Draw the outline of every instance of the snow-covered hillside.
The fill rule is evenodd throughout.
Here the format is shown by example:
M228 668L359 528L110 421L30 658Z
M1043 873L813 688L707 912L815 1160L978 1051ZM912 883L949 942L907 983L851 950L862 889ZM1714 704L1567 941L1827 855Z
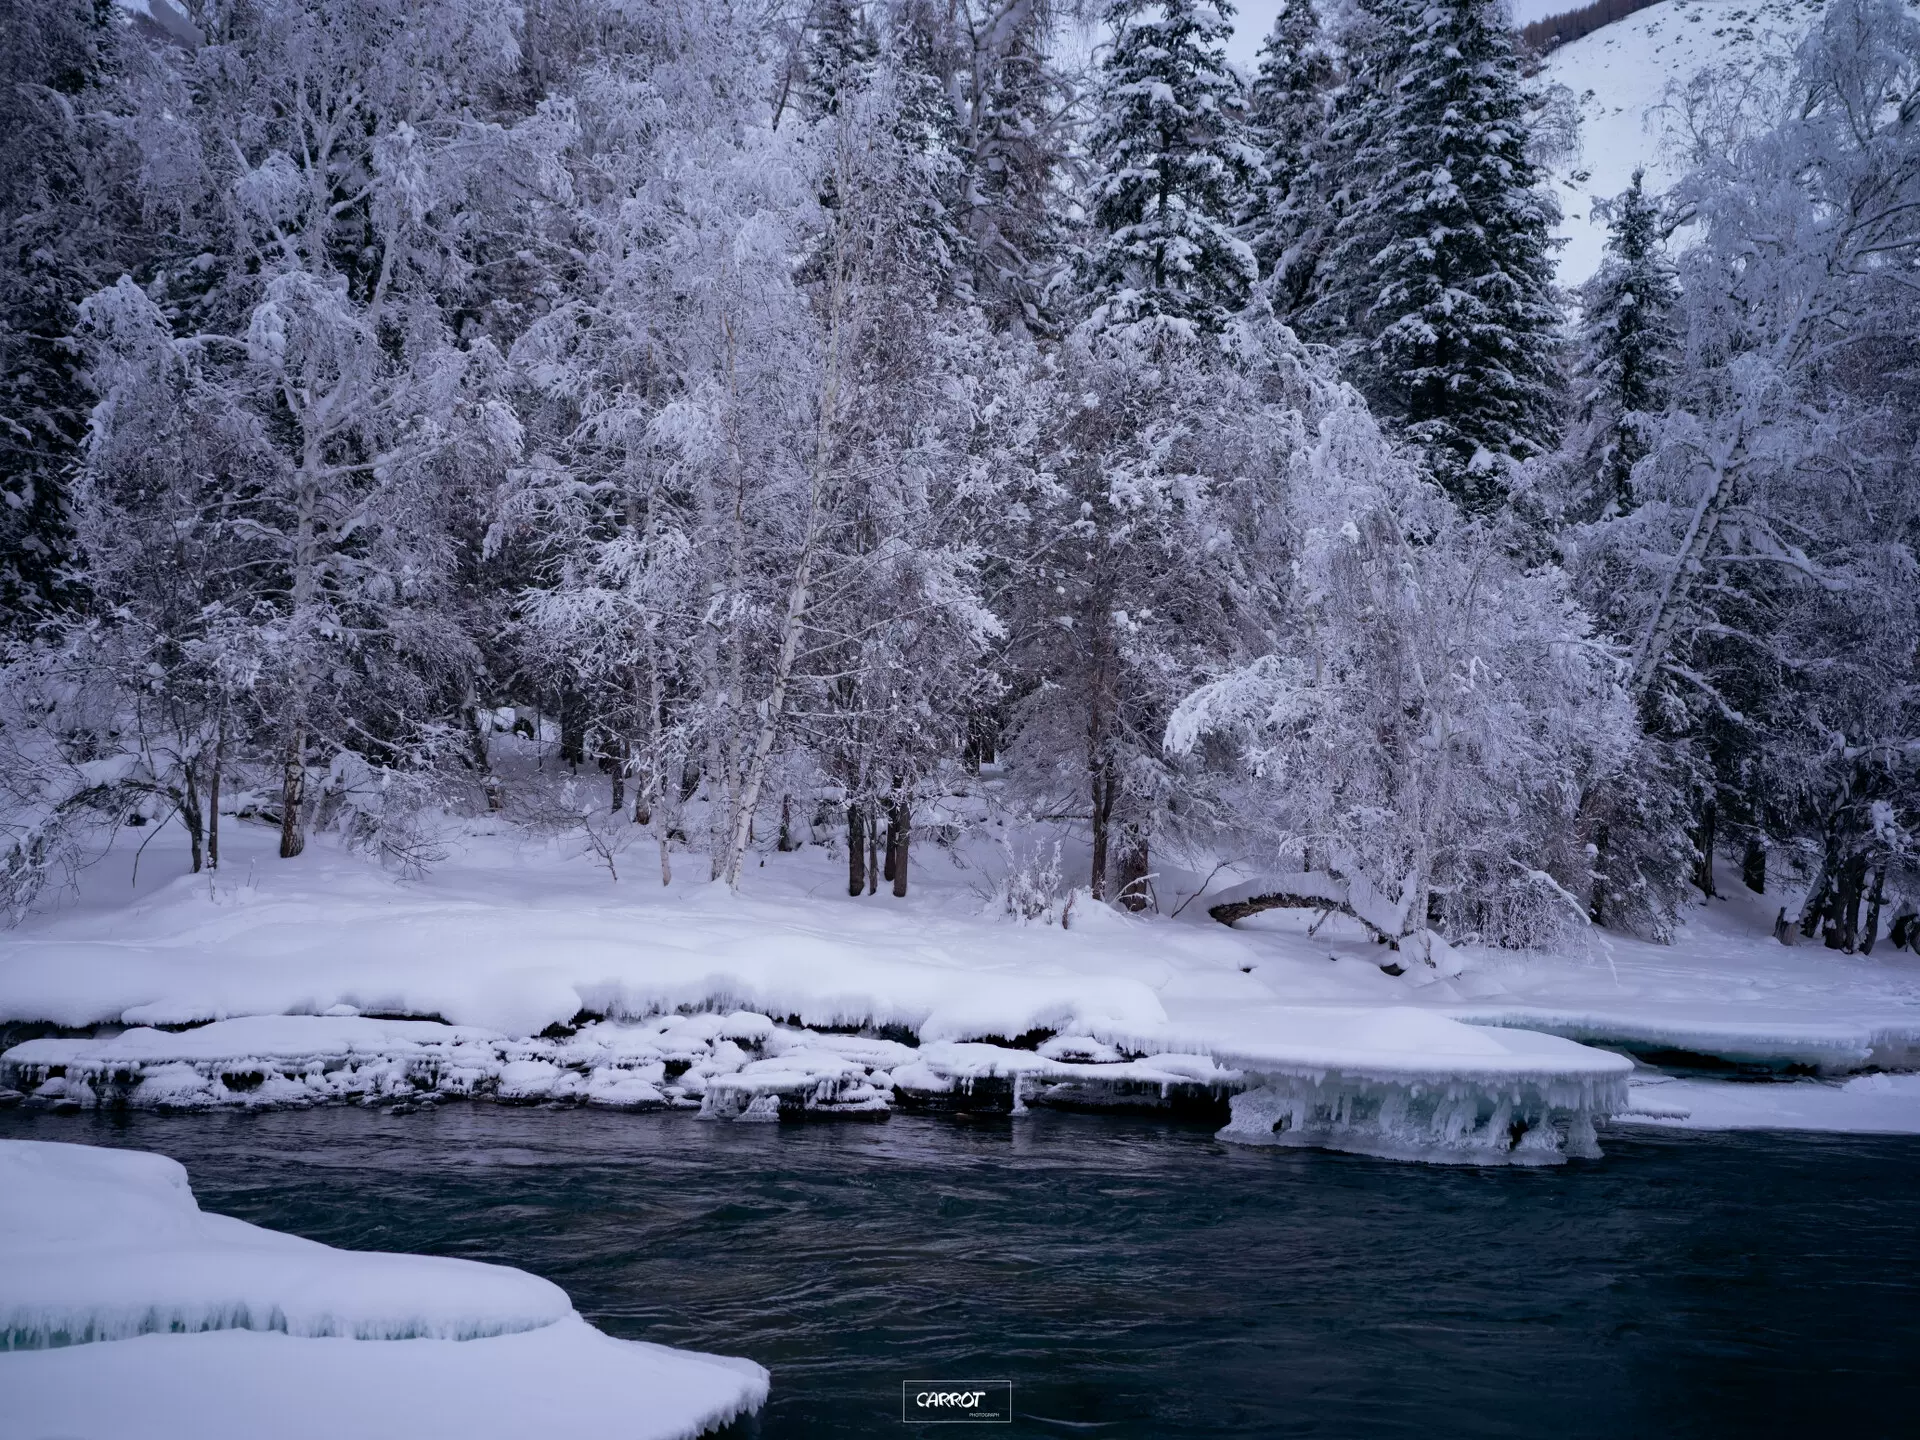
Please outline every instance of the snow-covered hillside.
M1678 177L1671 130L1676 116L1668 101L1700 71L1731 66L1753 74L1789 58L1825 8L1825 0L1665 0L1550 53L1543 79L1567 87L1580 102L1581 144L1578 156L1555 167L1554 180L1565 216L1558 232L1567 242L1558 260L1561 282L1574 285L1591 275L1602 259L1606 228L1591 218L1592 201L1616 196L1628 186L1635 167L1646 167L1649 189L1663 191Z

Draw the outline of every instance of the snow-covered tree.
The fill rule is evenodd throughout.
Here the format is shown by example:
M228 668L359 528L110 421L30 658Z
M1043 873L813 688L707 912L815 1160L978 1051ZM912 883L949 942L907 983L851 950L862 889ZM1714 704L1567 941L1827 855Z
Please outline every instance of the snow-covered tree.
M1914 798L1914 641L1920 630L1912 543L1920 517L1907 471L1920 411L1889 379L1911 366L1916 304L1905 275L1920 252L1920 155L1910 98L1920 71L1920 24L1894 2L1842 0L1802 46L1797 77L1767 112L1732 131L1702 131L1695 169L1677 192L1703 233L1680 260L1686 324L1670 407L1634 477L1635 510L1577 537L1587 592L1610 596L1609 621L1631 642L1630 688L1656 732L1685 738L1700 751L1697 843L1705 889L1717 837L1744 841L1748 883L1764 884L1768 847L1799 849L1816 875L1805 924L1854 944L1864 875L1905 864ZM1693 93L1695 116L1727 113L1711 78Z
M1057 192L1071 134L1065 119L1067 88L1044 53L1051 21L1045 5L1024 3L1010 7L1004 20L975 27L965 113L968 167L966 222L975 269L973 292L991 320L1039 332L1050 328L1048 291L1059 272L1065 241Z
M1355 393L1326 376L1271 319L1248 316L1236 345L1251 376L1278 375L1237 407L1267 435L1270 473L1262 488L1273 585L1259 595L1258 646L1184 697L1167 724L1167 744L1176 754L1224 743L1242 768L1237 812L1278 867L1323 875L1383 941L1415 943L1431 923L1450 936L1529 944L1580 922L1591 864L1578 835L1577 810L1583 784L1626 764L1636 729L1610 656L1554 571L1521 569L1486 528L1469 522L1395 451Z
M76 0L5 0L0 5L0 32L8 36L0 62L0 132L8 137L9 159L0 169L0 631L27 630L72 596L67 565L71 536L68 494L84 441L90 399L81 376L84 361L69 342L79 302L113 276L115 265L129 253L122 230L131 197L109 130L96 112L121 33L111 11Z
M1260 51L1259 67L1249 93L1249 129L1261 156L1257 182L1246 200L1241 233L1253 249L1263 277L1271 280L1272 303L1284 319L1306 302L1324 243L1329 201L1316 166L1322 156L1337 74L1335 59L1313 0L1289 0Z
M1088 207L1096 232L1082 261L1081 287L1095 327L1159 323L1214 332L1244 303L1258 272L1253 253L1232 229L1242 194L1255 172L1259 157L1245 134L1245 95L1223 56L1233 10L1217 0L1118 0L1106 14L1115 39L1102 65L1098 110L1086 143L1095 171Z
M804 101L813 119L838 114L844 100L859 93L871 83L879 50L879 40L865 6L854 0L824 0L811 11L806 33Z
M1606 260L1581 290L1580 346L1576 362L1582 466L1587 498L1575 507L1598 513L1622 513L1633 506L1632 476L1635 465L1649 453L1653 428L1665 404L1679 346L1675 314L1679 301L1677 274L1664 252L1664 223L1660 205L1643 191L1643 171L1636 170L1629 188L1604 208L1609 227Z
M1334 125L1335 149L1324 171L1340 189L1333 235L1303 320L1311 334L1343 346L1352 374L1378 412L1421 448L1445 489L1475 514L1497 511L1510 488L1509 467L1549 451L1558 438L1558 333L1562 315L1553 283L1551 230L1558 208L1529 152L1527 107L1506 10L1494 0L1371 0L1348 35L1356 73Z
M1095 900L1120 894L1137 904L1145 902L1146 852L1172 792L1157 733L1194 664L1194 645L1208 617L1182 613L1181 597L1207 593L1198 574L1209 560L1195 542L1207 531L1209 478L1193 473L1190 420L1195 340L1167 342L1158 366L1145 365L1082 331L1070 339L1052 378L1044 461L1018 496L1017 528L1007 545L1024 563L1008 600L1013 681L1007 751L1034 792L1069 795L1072 812L1087 815L1092 851L1090 887Z
M473 649L448 620L449 524L476 476L516 445L518 425L499 399L500 358L483 337L456 338L451 315L470 276L469 243L495 210L496 177L519 173L540 144L474 118L473 105L516 58L510 20L486 9L366 4L342 13L328 6L240 7L207 19L219 44L160 48L129 72L125 97L148 203L177 217L159 252L169 260L144 288L127 278L87 302L84 340L95 375L114 378L93 417L88 485L137 523L171 489L145 487L143 455L172 445L177 426L164 407L116 400L184 374L194 422L219 438L218 510L247 539L250 586L244 620L256 633L260 700L273 709L280 738L282 853L298 854L313 802L306 785L309 764L354 749L381 766L416 763L437 746ZM158 620L135 605L129 613L153 630ZM119 571L83 555L105 581Z

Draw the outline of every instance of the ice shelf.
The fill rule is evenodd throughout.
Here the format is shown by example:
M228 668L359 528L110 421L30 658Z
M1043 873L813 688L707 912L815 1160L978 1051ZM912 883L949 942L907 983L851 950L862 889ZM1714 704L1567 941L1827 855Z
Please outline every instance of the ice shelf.
M1313 1147L1428 1163L1547 1165L1573 1158L1600 1158L1594 1122L1626 1105L1623 1079L1550 1077L1436 1081L1331 1072L1317 1076L1275 1075L1231 1098L1231 1122L1218 1133L1221 1140L1244 1144Z
M683 1440L758 1407L767 1396L768 1373L751 1362L613 1339L582 1321L558 1286L513 1268L450 1258L346 1251L200 1211L179 1163L147 1152L32 1141L0 1142L0 1440L55 1435L139 1435L148 1440L307 1440L458 1435L464 1440L515 1440L545 1433L619 1434L637 1440Z

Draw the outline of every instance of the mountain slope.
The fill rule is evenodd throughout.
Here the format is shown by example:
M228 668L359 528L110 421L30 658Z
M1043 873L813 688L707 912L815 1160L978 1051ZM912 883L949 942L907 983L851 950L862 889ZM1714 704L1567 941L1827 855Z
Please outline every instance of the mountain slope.
M1592 274L1602 258L1606 227L1591 218L1592 201L1617 195L1628 186L1635 166L1645 166L1649 190L1666 190L1680 174L1675 133L1680 119L1674 100L1696 73L1729 66L1753 75L1789 64L1795 49L1825 8L1824 0L1665 0L1550 53L1541 79L1566 86L1578 100L1581 119L1580 147L1575 157L1556 166L1552 175L1565 215L1557 233L1567 241L1558 262L1561 282L1574 285Z

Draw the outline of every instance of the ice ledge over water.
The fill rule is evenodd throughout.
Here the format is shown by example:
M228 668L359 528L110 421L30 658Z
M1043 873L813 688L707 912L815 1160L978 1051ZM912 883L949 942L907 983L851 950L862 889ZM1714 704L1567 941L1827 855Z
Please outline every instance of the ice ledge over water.
M516 1440L545 1435L618 1435L627 1440L684 1440L759 1407L768 1393L768 1372L748 1361L613 1339L581 1320L560 1288L518 1269L457 1259L345 1251L200 1211L178 1162L147 1152L29 1141L0 1142L0 1440L60 1435L138 1436L145 1440L318 1440L453 1436L466 1440Z
M1626 1108L1630 1059L1551 1035L1469 1026L1429 1012L1403 1008L1348 1010L1330 1008L1289 1012L1285 1020L1255 1014L1243 1018L1244 1030L1221 1045L1248 1076L1248 1088L1230 1100L1232 1118L1218 1138L1236 1143L1327 1148L1402 1160L1471 1164L1556 1164L1568 1158L1599 1158L1595 1122Z
M1402 1078L1329 1073L1318 1076L1276 1076L1231 1098L1231 1122L1218 1133L1220 1140L1242 1144L1313 1147L1426 1163L1543 1165L1563 1163L1568 1158L1600 1159L1595 1120L1625 1108L1625 1084L1622 1080L1545 1077L1488 1082L1419 1082Z
M147 1152L31 1141L0 1141L0 1350L36 1349L123 1339L146 1333L246 1329L361 1339L471 1339L530 1330L558 1322L573 1312L560 1287L524 1271L461 1259L342 1250L198 1209L182 1165Z

